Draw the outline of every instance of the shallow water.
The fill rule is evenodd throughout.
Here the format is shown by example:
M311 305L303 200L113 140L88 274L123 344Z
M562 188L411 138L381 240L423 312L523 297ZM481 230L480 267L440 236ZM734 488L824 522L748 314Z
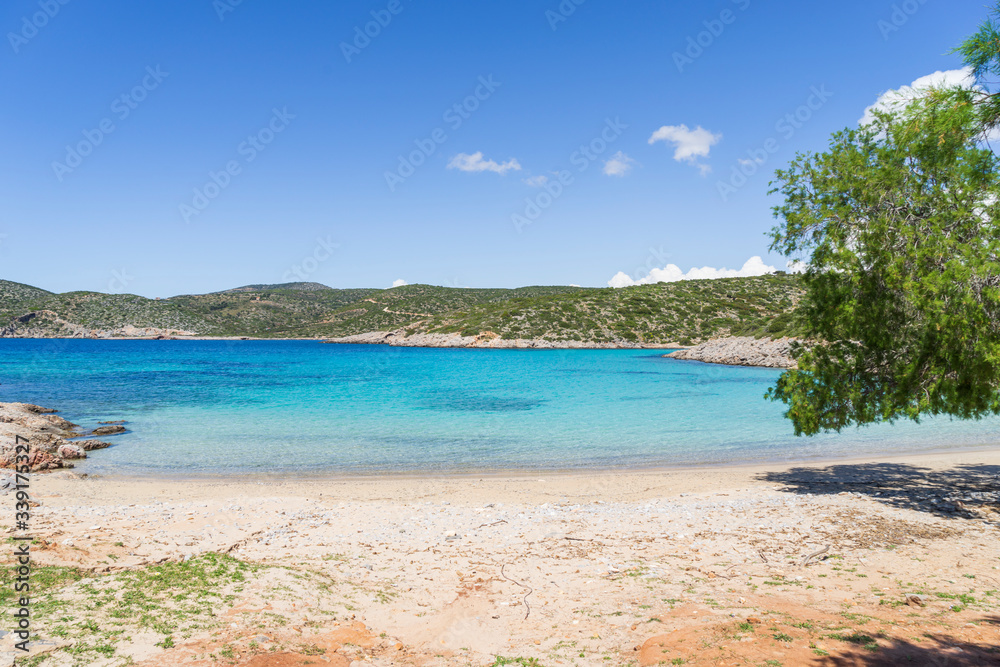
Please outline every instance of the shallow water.
M780 371L720 366L666 359L657 351L611 350L483 350L406 348L321 344L311 341L129 341L4 339L0 341L0 400L30 402L59 409L62 416L89 428L99 420L127 419L130 433L106 438L118 446L95 453L79 467L89 472L133 474L178 474L451 472L480 470L599 469L801 460L882 453L904 453L1000 443L1000 418L968 423L941 419L857 429L809 438L796 438L782 414L784 407L762 398Z

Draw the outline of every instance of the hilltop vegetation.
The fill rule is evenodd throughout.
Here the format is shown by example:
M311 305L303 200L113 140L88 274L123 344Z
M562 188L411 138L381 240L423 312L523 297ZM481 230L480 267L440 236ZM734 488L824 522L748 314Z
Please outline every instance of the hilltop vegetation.
M765 277L690 281L638 286L620 289L588 289L566 294L510 299L503 302L478 305L466 312L452 313L430 319L419 328L429 333L460 333L471 336L490 330L508 339L584 340L596 342L679 343L688 344L723 335L754 336L779 336L795 334L794 309L800 296L799 279L794 276L769 276Z
M206 336L295 337L340 337L375 331L404 330L408 333L456 333L475 336L489 331L508 339L543 339L551 341L620 342L658 344L676 342L687 344L725 335L779 336L796 334L794 311L802 293L797 276L774 275L765 277L693 281L622 288L530 287L514 289L471 289L413 285L390 289L334 289L315 283L246 286L220 292L155 300L133 295L111 295L92 292L53 293L18 283L0 281L0 336L111 336L124 335L122 327L186 332Z

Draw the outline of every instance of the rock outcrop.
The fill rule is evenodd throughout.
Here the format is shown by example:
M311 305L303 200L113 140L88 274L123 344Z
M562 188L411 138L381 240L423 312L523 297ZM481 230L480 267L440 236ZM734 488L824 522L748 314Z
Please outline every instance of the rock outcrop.
M85 440L80 440L74 441L74 444L80 446L86 451L90 451L107 448L111 446L111 443L106 442L94 439L89 439Z
M756 339L751 337L733 337L708 341L694 347L663 355L669 358L698 361L719 364L791 369L796 367L796 362L791 356L792 346L798 339L784 338L774 340L767 338Z
M91 435L103 436L112 435L126 432L127 429L123 426L118 424L114 425L99 426L92 431Z
M79 426L52 413L56 411L31 404L19 403L0 403L0 468L13 469L24 464L23 460L19 462L17 448L18 440L22 445L27 442L27 464L31 472L74 467L70 461L87 458L87 451L106 448L109 444L99 440L70 440L85 435ZM110 428L120 428L124 431L124 427L118 426Z
M86 454L83 448L75 444L63 444L58 447L56 451L59 457L65 460L68 459L81 459L86 458Z

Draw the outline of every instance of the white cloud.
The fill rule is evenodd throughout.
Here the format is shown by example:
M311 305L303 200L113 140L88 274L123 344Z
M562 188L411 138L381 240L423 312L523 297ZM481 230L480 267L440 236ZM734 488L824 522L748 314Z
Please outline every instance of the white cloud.
M663 126L654 132L647 142L651 145L659 141L669 142L675 145L674 160L679 161L686 161L697 167L703 176L711 172L711 166L698 162L698 158L709 157L711 147L721 141L722 133L716 134L697 126L693 131L683 124L676 126Z
M401 286L405 286L409 283L402 279L398 279L392 282L392 288L401 287Z
M808 264L801 260L791 260L786 263L786 271L790 273L803 273L808 269Z
M523 182L531 187L543 187L548 181L548 177L544 175L539 175L522 179Z
M635 160L626 155L623 151L619 151L604 163L603 173L610 176L617 176L622 177L631 170Z
M859 125L867 125L874 121L873 110L892 111L901 108L923 94L929 89L935 87L952 87L956 86L971 87L976 84L970 67L960 69L940 71L918 78L910 84L902 86L898 89L886 91L878 98L874 104L866 108L864 115L859 121Z
M650 284L688 280L759 276L776 272L775 267L766 265L760 256L753 256L739 269L718 269L710 267L694 268L685 273L676 265L670 264L661 269L654 268L646 277L635 280L623 272L618 273L607 283L610 287L619 288L637 285Z
M503 163L498 163L493 160L484 160L482 151L471 154L460 153L453 157L447 166L448 169L456 169L467 172L477 172L490 171L503 174L510 170L520 170L521 166L517 160L513 158Z

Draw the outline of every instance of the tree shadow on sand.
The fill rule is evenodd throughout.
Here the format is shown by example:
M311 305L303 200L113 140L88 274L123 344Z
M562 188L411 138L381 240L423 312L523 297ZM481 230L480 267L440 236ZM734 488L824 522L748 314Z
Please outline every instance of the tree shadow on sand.
M821 658L810 664L826 667L877 667L903 665L920 665L950 667L978 667L988 665L1000 665L1000 649L995 643L964 640L937 633L926 633L921 636L910 639L895 638L881 641L876 649L859 646L855 649ZM978 622L985 630L984 634L995 633L1000 621L998 617L981 618Z
M802 494L831 495L850 493L868 497L890 506L915 510L949 518L976 518L993 521L1000 519L996 512L1000 509L1000 465L960 465L946 470L937 470L899 463L872 463L868 464L843 464L820 467L796 467L785 471L764 473L758 476L760 480L783 485L785 491Z

